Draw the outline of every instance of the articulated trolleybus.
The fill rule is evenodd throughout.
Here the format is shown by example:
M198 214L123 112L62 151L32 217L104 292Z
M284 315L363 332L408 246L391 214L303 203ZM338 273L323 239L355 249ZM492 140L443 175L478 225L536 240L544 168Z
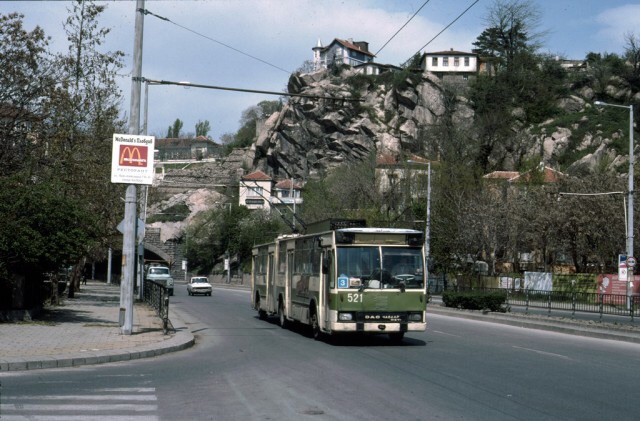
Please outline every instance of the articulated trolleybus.
M262 319L276 314L282 327L293 321L311 326L314 338L319 339L322 335L365 333L388 334L393 341L402 341L405 332L426 330L426 309L427 295L424 263L423 233L417 230L392 228L366 228L364 221L344 220L330 220L318 224L304 235L296 234L279 236L274 242L257 246L253 248L252 305Z

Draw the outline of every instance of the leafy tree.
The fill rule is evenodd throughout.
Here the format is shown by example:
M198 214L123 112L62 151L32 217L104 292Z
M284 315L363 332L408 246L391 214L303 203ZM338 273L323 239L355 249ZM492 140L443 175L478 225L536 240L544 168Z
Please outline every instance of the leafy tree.
M544 36L543 32L533 32L539 25L541 15L539 9L530 0L497 0L489 9L485 21L487 27L473 44L477 47L476 51L480 54L499 58L499 64L508 70L514 65L514 61L518 55L523 53L528 54L535 52L540 45L539 40Z
M42 143L34 142L32 134L41 130L43 119L43 105L56 78L52 64L47 54L48 40L40 27L36 27L32 32L24 31L22 23L23 15L14 13L0 16L0 96L0 161L2 165L2 176L9 176L21 171L26 178L30 178L42 164L45 154Z
M203 136L207 137L209 132L211 131L211 129L210 124L208 120L203 121L205 122L199 121L196 124L195 130L196 130L195 136L197 137L199 136Z
M232 142L223 142L225 145L225 153L228 155L235 148L242 148L249 147L256 138L256 134L258 121L266 119L274 113L282 109L282 103L279 101L261 101L261 102L244 110L242 113L240 121L240 128L234 136Z
M73 2L69 11L70 15L64 25L69 42L69 54L47 55L45 36L39 28L30 33L22 30L21 15L3 16L0 20L0 31L3 41L0 45L0 61L4 64L1 78L4 105L13 119L2 119L3 139L14 139L8 154L2 157L13 169L0 176L2 194L18 198L21 209L5 207L1 218L8 221L19 212L22 235L13 238L9 246L17 252L3 262L2 277L23 274L32 285L39 282L43 273L61 265L73 263L79 276L85 258L97 258L104 254L113 236L120 211L112 205L118 202L120 188L109 182L111 141L112 133L122 131L123 123L118 119L120 94L114 77L121 66L122 52L103 52L98 50L109 30L98 28L97 21L104 8L89 2ZM17 158L26 152L32 156L21 164ZM33 204L24 204L33 195ZM45 242L47 250L40 248Z
M173 124L173 125L168 128L167 138L178 138L180 137L180 133L183 127L183 123L180 119L176 119Z
M229 208L225 207L213 209L200 213L185 231L186 241L186 256L196 272L207 273L212 271L217 262L221 261L227 253L234 257L240 264L250 262L251 250L254 245L270 241L282 232L282 223L275 215L260 211L251 211L243 206L233 206Z

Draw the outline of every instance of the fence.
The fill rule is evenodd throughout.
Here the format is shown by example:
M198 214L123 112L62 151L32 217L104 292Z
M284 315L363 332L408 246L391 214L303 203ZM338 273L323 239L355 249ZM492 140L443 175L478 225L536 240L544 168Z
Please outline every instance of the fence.
M455 288L449 288L445 290L469 291L506 294L506 306L524 306L527 313L530 308L538 308L547 309L550 315L552 310L571 311L572 316L577 312L599 313L601 322L603 314L623 316L629 316L633 322L634 317L640 315L640 296L636 295L629 296L625 295L596 293L572 291L555 291L533 290L514 290L499 288L478 288L459 287Z
M145 302L153 308L162 321L163 325L163 331L165 335L168 333L169 317L169 292L167 287L154 281L147 280L144 283L143 297Z

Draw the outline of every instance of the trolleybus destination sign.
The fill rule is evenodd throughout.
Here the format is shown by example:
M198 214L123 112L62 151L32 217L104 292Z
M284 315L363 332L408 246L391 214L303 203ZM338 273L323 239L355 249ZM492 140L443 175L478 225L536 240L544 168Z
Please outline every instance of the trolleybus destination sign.
M153 182L154 168L153 164L154 158L154 150L155 136L149 136L122 134L113 134L111 182L116 183L151 185Z

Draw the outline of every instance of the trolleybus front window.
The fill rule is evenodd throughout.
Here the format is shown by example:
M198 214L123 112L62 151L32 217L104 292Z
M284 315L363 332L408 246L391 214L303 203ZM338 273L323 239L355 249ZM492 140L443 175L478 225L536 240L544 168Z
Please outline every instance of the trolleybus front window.
M339 279L343 279L342 288L370 288L375 289L400 287L401 282L407 288L423 288L423 269L421 248L363 246L361 247L341 247L337 248L338 263L337 270Z

